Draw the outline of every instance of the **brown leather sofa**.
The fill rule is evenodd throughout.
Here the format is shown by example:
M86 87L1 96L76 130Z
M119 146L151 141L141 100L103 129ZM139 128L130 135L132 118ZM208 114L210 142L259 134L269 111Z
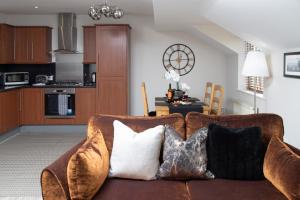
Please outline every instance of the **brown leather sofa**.
M267 199L278 200L288 199L267 180L255 181L244 181L217 179L213 180L205 180L173 181L164 180L144 181L121 179L114 178L114 179L107 178L104 184L100 189L94 198L101 200L145 200L143 199L164 200L174 199L183 200L224 200L265 200ZM99 115L92 118L89 123L88 130L88 135L94 134L101 129L109 152L111 154L113 138L113 129L112 122L117 119L126 124L136 131L141 131L160 124L170 124L180 133L182 138L188 138L196 130L213 122L228 127L237 128L249 126L257 126L261 127L264 142L267 146L272 136L276 136L283 140L284 129L281 117L273 114L269 114L220 116L209 116L200 114L195 112L187 115L185 119L179 114L174 114L162 117L142 117L108 116ZM67 166L69 159L84 142L84 140L63 155L52 164L43 170L41 177L41 182L43 197L45 200L52 199L70 199L70 195L67 180Z

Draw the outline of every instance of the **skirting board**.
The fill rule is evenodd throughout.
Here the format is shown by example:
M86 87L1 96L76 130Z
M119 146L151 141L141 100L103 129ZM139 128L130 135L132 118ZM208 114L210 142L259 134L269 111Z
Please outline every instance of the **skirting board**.
M0 144L1 144L10 139L14 137L20 133L20 132L19 128L15 128L17 129L10 130L10 131L0 135Z

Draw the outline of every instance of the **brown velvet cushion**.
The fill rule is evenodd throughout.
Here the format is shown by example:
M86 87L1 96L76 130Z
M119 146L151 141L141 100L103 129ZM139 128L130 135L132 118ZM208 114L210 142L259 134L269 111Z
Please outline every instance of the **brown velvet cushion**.
M256 181L244 181L232 180L216 179L214 180L205 181L197 180L193 180L187 182L188 189L192 200L286 200L286 197L277 190L270 182L266 180Z
M55 161L48 166L44 169L43 170L41 176L41 183L42 195L44 200L63 199L70 199L69 188L68 190L67 171L67 167L69 160L72 156L84 143L87 140L83 140L74 146Z
M208 127L209 124L214 123L225 127L232 128L255 127L261 127L262 138L265 146L267 146L272 136L276 136L283 140L283 122L281 117L277 115L273 114L263 114L241 115L231 115L217 116L205 115L200 113L194 112L190 112L186 117L186 134L188 139L191 136L193 132L203 127Z
M185 140L185 124L183 116L180 114L172 114L172 115L157 117L147 117L125 116L100 115L95 116L90 119L88 127L88 138L92 137L96 132L102 132L110 155L112 150L113 142L113 121L118 120L125 124L136 132L141 132L147 129L160 125L168 124L174 128L180 135Z
M111 179L109 177L96 195L93 199L96 200L190 200L186 186L186 183L182 181L169 181L165 180L143 181L123 179Z
M85 142L71 158L70 158L67 169L67 174L69 190L71 199L78 200L91 200L100 188L105 180L108 174L109 166L109 157L107 149L102 134L96 134Z
M44 200L50 200L54 199L59 200L64 200L66 199L66 195L60 184L58 182L55 176L52 175L48 170L44 170L41 177L42 191L42 195Z
M300 200L300 156L293 151L277 137L273 137L270 142L265 156L264 165L264 174L267 179L279 190L284 194L291 200Z

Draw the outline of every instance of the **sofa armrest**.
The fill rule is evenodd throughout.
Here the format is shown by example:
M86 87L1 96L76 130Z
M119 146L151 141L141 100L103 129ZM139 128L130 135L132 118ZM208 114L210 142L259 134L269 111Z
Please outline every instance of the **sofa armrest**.
M285 143L294 153L300 156L300 150L297 148L287 143Z
M43 170L41 176L41 181L42 195L44 200L54 200L52 199L61 200L65 200L70 199L69 188L68 190L67 172L67 168L70 157L80 148L85 141L86 140L82 140L82 141L73 147L54 162Z

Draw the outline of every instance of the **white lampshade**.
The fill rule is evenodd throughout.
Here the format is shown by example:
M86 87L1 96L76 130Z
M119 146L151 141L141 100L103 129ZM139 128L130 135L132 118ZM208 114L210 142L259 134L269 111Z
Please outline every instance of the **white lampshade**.
M249 52L248 52L244 65L242 73L243 76L247 76L264 77L269 77L269 72L266 60L265 55L263 52L257 51L251 51Z

